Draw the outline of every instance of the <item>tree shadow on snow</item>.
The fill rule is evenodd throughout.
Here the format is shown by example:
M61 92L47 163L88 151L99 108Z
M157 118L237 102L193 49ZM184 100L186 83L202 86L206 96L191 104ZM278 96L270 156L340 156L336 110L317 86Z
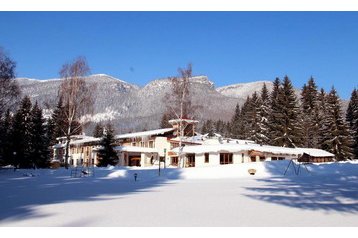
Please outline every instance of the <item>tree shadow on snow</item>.
M41 214L37 211L36 206L70 202L76 202L97 201L109 199L117 199L129 194L137 194L144 193L148 191L155 192L157 188L166 184L173 183L180 178L180 169L170 168L161 171L161 176L158 176L158 169L148 169L120 167L114 168L97 168L93 177L70 178L71 169L67 170L62 168L57 170L19 170L15 172L11 171L0 171L0 226L3 222L23 220L42 217L51 216L51 214ZM137 175L137 181L133 180L135 172ZM81 213L87 211L77 211Z
M333 211L351 213L358 213L358 163L345 163L315 164L307 165L309 173L303 166L299 175L295 174L291 165L285 176L283 175L289 162L265 162L265 168L274 175L272 177L257 179L260 182L264 182L264 186L250 187L245 188L251 192L245 196L258 200L290 207L309 210L318 210Z

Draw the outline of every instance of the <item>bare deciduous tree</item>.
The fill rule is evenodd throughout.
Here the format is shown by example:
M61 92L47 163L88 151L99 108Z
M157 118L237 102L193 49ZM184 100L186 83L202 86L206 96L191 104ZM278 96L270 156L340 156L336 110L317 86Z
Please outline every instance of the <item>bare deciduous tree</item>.
M93 91L95 88L95 84L89 85L86 81L86 77L89 73L90 69L85 58L83 57L79 57L71 63L63 65L60 71L60 75L63 80L60 86L59 91L59 97L61 97L63 101L64 112L65 122L66 126L62 129L67 141L66 140L65 162L65 167L68 168L69 147L72 135L76 134L82 126L83 127L86 121L80 119L84 116L93 113L94 98L92 95Z
M14 80L15 76L15 71L16 63L9 58L5 53L3 49L0 46L0 117L2 116L4 112L8 109L12 109L13 106L17 103L20 98L21 91L17 82Z
M183 123L185 119L194 119L196 109L200 106L192 106L192 96L190 91L190 87L191 83L190 80L192 77L192 65L188 64L187 68L181 69L183 68L178 69L179 73L179 77L171 77L170 79L172 88L171 92L166 94L164 98L167 108L168 112L175 117L174 119L178 119L178 130L179 144L179 148L182 148L182 141L185 134L185 129L186 125ZM179 165L182 161L184 167L184 161L183 154L179 151Z

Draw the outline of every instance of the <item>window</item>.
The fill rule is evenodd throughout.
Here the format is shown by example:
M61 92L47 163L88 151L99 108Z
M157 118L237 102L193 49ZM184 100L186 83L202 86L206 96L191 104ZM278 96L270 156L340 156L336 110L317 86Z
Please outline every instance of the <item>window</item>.
M232 164L233 162L233 154L231 153L220 153L220 164Z
M263 162L265 161L265 157L264 156L260 156L260 161Z
M276 157L272 157L271 160L274 161L278 160L278 158Z
M154 141L149 141L149 148L154 148L155 146Z
M188 154L187 157L188 161L187 159L188 167L195 167L195 154Z
M278 157L278 160L285 160L285 157Z
M209 153L205 153L204 155L205 157L205 161L203 162L208 163L209 163Z
M256 156L252 156L250 157L251 161L252 162L256 162Z
M178 165L178 157L172 157L171 162L172 165Z
M132 146L136 146L136 142L132 142Z
M242 163L244 163L244 153L242 153Z

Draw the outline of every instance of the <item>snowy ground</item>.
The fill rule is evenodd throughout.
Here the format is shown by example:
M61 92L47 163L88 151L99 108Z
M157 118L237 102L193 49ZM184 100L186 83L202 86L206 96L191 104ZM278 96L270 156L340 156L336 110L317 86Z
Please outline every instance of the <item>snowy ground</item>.
M159 178L157 168L97 168L95 177L79 178L70 178L69 172L63 169L57 170L0 171L0 226L353 226L358 227L358 162L309 165L310 174L303 168L299 176L294 175L291 167L287 176L282 176L287 166L287 160L261 163L252 163L237 165L227 165L209 168L166 169ZM248 175L247 168L257 168L256 176ZM133 173L138 173L138 182L133 181ZM24 176L30 173L35 177Z

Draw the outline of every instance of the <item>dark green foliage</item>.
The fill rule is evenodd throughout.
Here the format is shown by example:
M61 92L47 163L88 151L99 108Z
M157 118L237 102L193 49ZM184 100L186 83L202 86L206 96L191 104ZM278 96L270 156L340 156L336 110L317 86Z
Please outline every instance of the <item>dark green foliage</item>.
M258 131L256 136L255 141L260 144L268 144L269 142L269 129L268 120L270 113L270 101L269 94L267 89L266 84L264 84L261 91L260 105L259 106L258 115L259 119L258 124Z
M48 132L50 140L50 145L53 145L57 143L57 142L56 138L61 137L65 135L65 131L67 127L65 112L64 113L65 107L64 109L62 98L60 97L56 106L48 122Z
M353 139L352 147L355 159L358 159L358 92L355 88L352 92L348 108L347 110L346 119L349 124L349 125Z
M317 87L312 76L308 82L306 86L306 83L303 87L301 95L301 110L302 114L303 142L303 146L310 148L319 148L319 133L318 133L320 125L319 113L318 98L318 94Z
M351 147L353 142L350 134L349 133L349 128L342 115L340 101L336 91L333 87L330 92L326 97L326 107L322 123L321 132L322 137L321 140L322 149L326 150L334 154L335 154L337 160L347 160L353 158Z
M302 132L301 123L299 115L299 109L293 87L291 82L287 76L283 80L281 88L279 84L280 80L276 79L274 83L274 87L273 91L271 95L271 115L269 119L270 131L270 142L272 145L288 147L298 147L302 145Z
M104 127L101 123L97 123L94 129L93 133L93 137L99 138L103 136Z
M174 118L171 118L171 116L169 112L164 112L162 116L160 124L160 128L170 128L173 126L169 123L169 119L170 120Z
M49 141L46 135L46 130L44 125L45 121L43 117L41 109L36 102L31 111L30 130L30 149L29 160L33 163L35 167L39 168L43 168L48 167L49 163Z
M27 96L25 96L21 103L19 110L15 113L13 124L12 139L14 143L13 149L15 154L13 164L14 162L14 166L22 168L32 168L34 165L30 158L30 154L31 126L31 106L32 106L30 98Z
M98 155L100 159L99 160L98 166L103 167L105 167L109 165L115 165L117 164L119 159L118 158L117 154L114 150L113 147L115 142L113 133L115 132L110 124L108 124L102 137L102 139L100 143L101 149L99 150Z
M9 110L6 111L4 118L0 118L0 165L7 165L12 164L13 160L13 150L12 131L11 132L12 124L12 117Z

